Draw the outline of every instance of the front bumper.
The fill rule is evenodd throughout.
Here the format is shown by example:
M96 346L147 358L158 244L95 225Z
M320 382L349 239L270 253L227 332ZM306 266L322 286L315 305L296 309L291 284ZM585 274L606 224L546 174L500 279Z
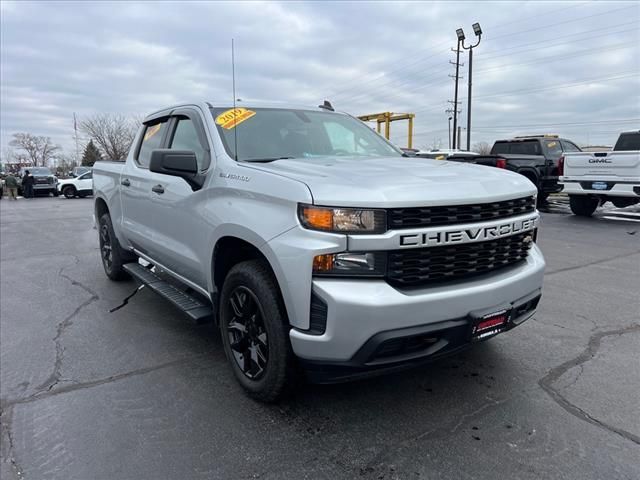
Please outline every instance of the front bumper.
M479 277L471 281L455 282L440 286L400 291L381 280L325 279L313 279L313 293L327 304L326 329L321 336L294 329L289 332L294 353L305 363L344 366L360 369L377 368L381 365L371 365L371 357L361 356L364 346L382 332L395 332L416 327L428 329L432 327L439 331L462 327L468 329L475 312L483 312L502 307L511 309L540 295L545 263L539 248L534 245L524 263ZM464 346L468 341L459 342L457 337L434 349L429 349L419 352L419 357L427 357L459 347ZM388 358L385 364L408 360L403 358ZM415 354L410 360L415 361Z
M354 380L417 367L459 352L468 348L475 342L483 341L505 331L515 328L533 315L541 297L541 291L537 290L511 304L495 306L482 312L490 313L506 310L508 320L504 325L484 338L479 338L473 335L474 327L482 317L480 312L472 312L467 317L414 327L385 331L373 336L361 347L351 360L344 362L333 362L306 360L301 359L300 363L304 369L308 379L315 383L336 383Z
M34 191L42 190L55 191L57 188L57 184L52 184L46 183L48 184L34 184L33 187Z

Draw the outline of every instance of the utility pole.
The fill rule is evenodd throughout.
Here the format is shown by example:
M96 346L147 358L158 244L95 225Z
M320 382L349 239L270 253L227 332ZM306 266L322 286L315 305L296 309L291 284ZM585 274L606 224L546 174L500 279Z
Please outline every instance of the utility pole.
M458 103L458 90L459 74L460 60L459 62L461 42L459 37L456 49L451 51L456 51L456 60L455 64L456 68L455 77L454 98L453 105L453 145L456 146L456 131L457 125ZM453 64L451 61L448 63Z
M451 135L451 124L452 116L448 117L448 148L451 149L452 140Z
M76 153L75 157L76 161L76 166L80 165L79 157L78 136L77 125L77 121L75 112L73 112L74 133L75 141L75 147Z
M461 143L461 126L458 126L457 129L457 149L460 149Z

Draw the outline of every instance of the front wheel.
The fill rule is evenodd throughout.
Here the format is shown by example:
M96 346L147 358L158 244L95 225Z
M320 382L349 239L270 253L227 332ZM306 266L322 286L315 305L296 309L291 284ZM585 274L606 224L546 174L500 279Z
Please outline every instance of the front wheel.
M597 208L599 204L599 199L591 197L584 195L570 195L569 198L571 211L578 216L590 217L594 213Z
M99 241L102 264L108 278L115 281L119 281L129 278L128 274L122 268L124 264L135 260L135 257L129 252L121 248L115 235L109 213L105 213L100 217L99 224Z
M62 192L63 194L67 199L71 199L75 197L76 193L76 191L74 187L72 186L67 186L63 188Z
M237 380L251 397L264 402L273 402L282 397L292 386L295 379L295 360L289 340L288 319L273 274L264 262L257 260L252 260L239 263L232 268L224 281L220 301L220 328L224 350Z

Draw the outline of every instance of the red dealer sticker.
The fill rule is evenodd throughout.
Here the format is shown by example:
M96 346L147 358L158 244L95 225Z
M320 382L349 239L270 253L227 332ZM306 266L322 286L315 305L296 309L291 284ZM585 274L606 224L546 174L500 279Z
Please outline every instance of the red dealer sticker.
M506 311L501 311L483 317L473 328L473 335L474 339L481 339L502 332L506 326L508 318L508 315Z

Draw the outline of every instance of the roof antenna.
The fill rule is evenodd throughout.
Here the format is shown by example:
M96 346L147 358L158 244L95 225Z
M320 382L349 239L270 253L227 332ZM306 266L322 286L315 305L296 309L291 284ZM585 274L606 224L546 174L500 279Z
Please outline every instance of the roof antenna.
M235 67L234 44L234 40L232 37L231 42L232 70L232 80L233 98L234 132L234 153L235 161L238 162L238 147L237 138L236 103L235 73Z

